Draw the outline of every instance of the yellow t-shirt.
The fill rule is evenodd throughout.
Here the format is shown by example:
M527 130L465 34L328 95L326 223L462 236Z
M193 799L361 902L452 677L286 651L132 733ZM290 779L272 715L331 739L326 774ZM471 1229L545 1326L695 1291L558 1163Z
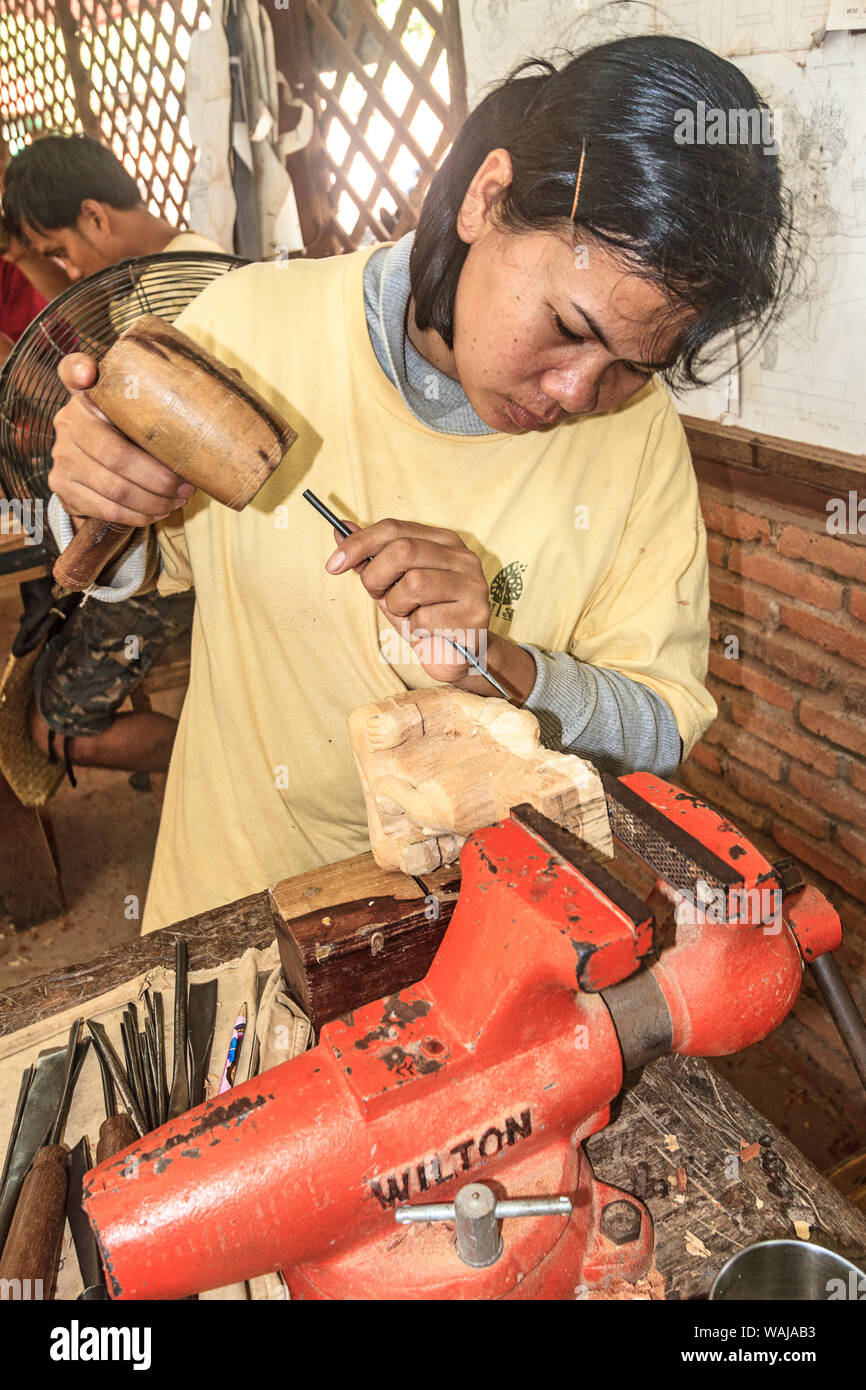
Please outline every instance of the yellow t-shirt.
M356 706L431 683L417 663L394 665L393 631L354 573L330 577L323 564L336 547L331 528L300 496L308 486L340 515L364 525L391 516L455 530L481 558L491 590L491 631L624 673L654 689L670 704L687 752L717 713L704 684L708 644L708 598L705 536L687 444L672 399L656 380L618 409L531 434L443 435L418 422L384 374L370 344L363 303L363 268L372 248L342 257L246 267L216 281L177 319L178 326L242 375L288 419L299 438L253 501L239 514L197 492L182 512L160 526L161 592L179 592L194 582L197 597L190 681L171 763L144 921L146 932L267 887L281 878L369 849L363 798L347 739L346 717Z
M208 252L226 254L221 246L212 240L194 231L180 231L165 247L163 253Z

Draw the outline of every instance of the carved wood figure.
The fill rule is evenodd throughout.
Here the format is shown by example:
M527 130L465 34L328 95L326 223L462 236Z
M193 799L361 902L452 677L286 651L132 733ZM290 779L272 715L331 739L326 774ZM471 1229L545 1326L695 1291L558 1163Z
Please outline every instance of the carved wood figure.
M355 710L348 719L350 741L365 795L371 846L375 860L383 869L399 869L407 875L423 874L457 859L466 837L474 830L507 816L512 807L526 801L607 858L613 853L605 796L598 772L581 758L547 750L541 745L536 717L501 700L438 687L403 693Z

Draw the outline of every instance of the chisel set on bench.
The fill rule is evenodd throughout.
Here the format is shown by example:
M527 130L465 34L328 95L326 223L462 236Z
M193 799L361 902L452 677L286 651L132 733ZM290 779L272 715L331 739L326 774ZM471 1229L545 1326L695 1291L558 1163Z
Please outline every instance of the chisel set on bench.
M101 1163L126 1150L138 1140L205 1099L205 1084L216 1020L218 981L187 984L188 950L185 939L175 941L174 1045L171 1071L167 1064L163 998L159 992L145 991L143 1020L133 1002L121 1014L119 1050L111 1041L106 1027L95 1019L76 1019L65 1047L42 1052L23 1075L0 1185L0 1298L53 1298L66 1218L69 1222L84 1285L80 1299L108 1298L98 1246L82 1206L83 1179L92 1166L88 1137L83 1135L70 1153L62 1141L75 1086L91 1042L100 1067L105 1115L98 1128L96 1163ZM244 1074L253 1075L259 1049L249 1048Z

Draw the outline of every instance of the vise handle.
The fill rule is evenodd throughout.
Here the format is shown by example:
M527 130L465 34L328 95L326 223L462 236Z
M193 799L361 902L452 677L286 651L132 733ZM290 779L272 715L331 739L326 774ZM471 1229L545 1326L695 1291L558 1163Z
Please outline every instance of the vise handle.
M504 1218L550 1215L570 1216L573 1204L568 1196L536 1197L497 1200L491 1188L483 1182L465 1184L457 1193L453 1203L431 1203L397 1208L395 1215L397 1222L403 1224L445 1221L454 1221L457 1234L457 1253L463 1262L474 1267L484 1267L496 1262L503 1250L498 1223Z

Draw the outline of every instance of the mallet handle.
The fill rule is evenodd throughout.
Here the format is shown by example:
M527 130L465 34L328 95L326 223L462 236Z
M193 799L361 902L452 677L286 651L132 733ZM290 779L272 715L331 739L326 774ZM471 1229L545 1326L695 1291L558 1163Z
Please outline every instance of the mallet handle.
M84 590L94 583L103 569L119 554L126 544L134 528L92 518L87 518L66 549L56 561L53 570L53 577L61 587L72 590Z

